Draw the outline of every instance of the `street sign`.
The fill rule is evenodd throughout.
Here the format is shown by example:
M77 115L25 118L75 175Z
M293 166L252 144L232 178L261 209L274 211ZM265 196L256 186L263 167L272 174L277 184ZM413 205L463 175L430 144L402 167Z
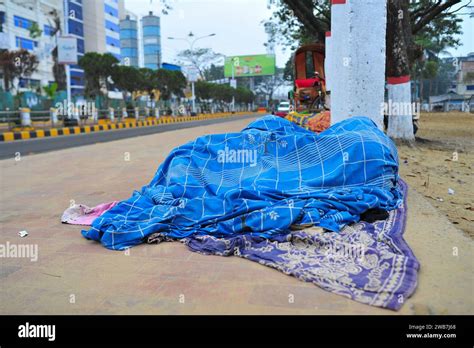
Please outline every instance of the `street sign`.
M190 89L185 89L184 93L185 97L186 98L192 100L193 95L192 94L192 90Z
M233 88L237 88L237 80L235 79L231 79L230 82L230 86Z
M68 36L63 36L58 38L58 64L78 64L77 51L77 38Z
M196 67L192 66L185 66L184 69L185 74L189 82L195 82L198 80L199 76L199 71Z

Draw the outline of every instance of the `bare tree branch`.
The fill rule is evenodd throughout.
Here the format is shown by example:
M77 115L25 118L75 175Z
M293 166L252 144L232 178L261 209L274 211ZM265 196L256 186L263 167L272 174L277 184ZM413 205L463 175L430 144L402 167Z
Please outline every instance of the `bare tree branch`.
M284 3L292 10L294 14L298 19L306 28L310 32L315 34L319 41L324 41L324 34L328 29L329 25L320 19L314 16L313 9L312 1L302 0L283 0Z
M451 12L445 14L447 17L447 15L451 15L456 13L460 11L462 9L469 6L471 4L472 0L468 0L470 1L466 4Z
M454 5L461 2L461 0L448 0L443 4L439 4L439 3L424 16L419 19L415 24L412 30L412 34L416 34L417 33L427 25L431 21L436 18L444 11L448 9Z
M420 6L417 10L413 11L412 15L412 19L415 20L426 15L428 13L434 9L434 8L442 3L442 0L438 0L438 1L434 3L427 7L423 7L423 5L420 5Z

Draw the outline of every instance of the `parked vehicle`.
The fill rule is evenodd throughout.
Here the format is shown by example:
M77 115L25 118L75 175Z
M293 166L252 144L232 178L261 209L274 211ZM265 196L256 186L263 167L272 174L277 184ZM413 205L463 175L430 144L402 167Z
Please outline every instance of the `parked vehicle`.
M284 101L279 103L276 109L273 113L275 115L281 117L285 117L290 111L290 102L286 101Z
M296 112L318 112L324 109L326 91L325 80L324 62L325 56L325 45L319 44L311 44L302 46L295 52L294 59L294 75L295 77L293 95Z
M288 113L290 110L290 103L285 101L284 102L280 102L277 108L277 112L284 112Z

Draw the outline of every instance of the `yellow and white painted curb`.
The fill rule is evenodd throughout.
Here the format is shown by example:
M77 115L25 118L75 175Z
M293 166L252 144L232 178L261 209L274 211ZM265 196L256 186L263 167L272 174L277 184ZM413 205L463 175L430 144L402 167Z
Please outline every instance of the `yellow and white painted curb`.
M68 135L74 135L84 133L88 133L113 130L120 129L156 126L164 124L182 123L212 119L233 117L245 115L257 115L257 113L251 112L240 112L235 114L229 113L201 114L197 116L179 116L175 117L169 116L163 116L158 119L156 118L150 117L145 120L138 121L132 118L129 118L117 123L110 122L109 120L99 120L99 124L95 125L91 125L45 129L14 131L16 132L9 131L0 134L0 142L5 142L37 138L52 137Z

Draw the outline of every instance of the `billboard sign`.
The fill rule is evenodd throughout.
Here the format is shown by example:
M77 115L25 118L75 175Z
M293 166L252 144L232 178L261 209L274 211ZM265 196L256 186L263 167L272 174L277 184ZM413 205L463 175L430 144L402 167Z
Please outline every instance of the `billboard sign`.
M265 54L261 55L235 56L226 57L224 67L224 71L225 77L232 77L232 72L234 73L234 77L246 77L259 76L274 75L276 70L275 65L276 67L275 55L269 54Z
M58 64L78 64L77 51L77 38L68 36L63 36L58 38Z

